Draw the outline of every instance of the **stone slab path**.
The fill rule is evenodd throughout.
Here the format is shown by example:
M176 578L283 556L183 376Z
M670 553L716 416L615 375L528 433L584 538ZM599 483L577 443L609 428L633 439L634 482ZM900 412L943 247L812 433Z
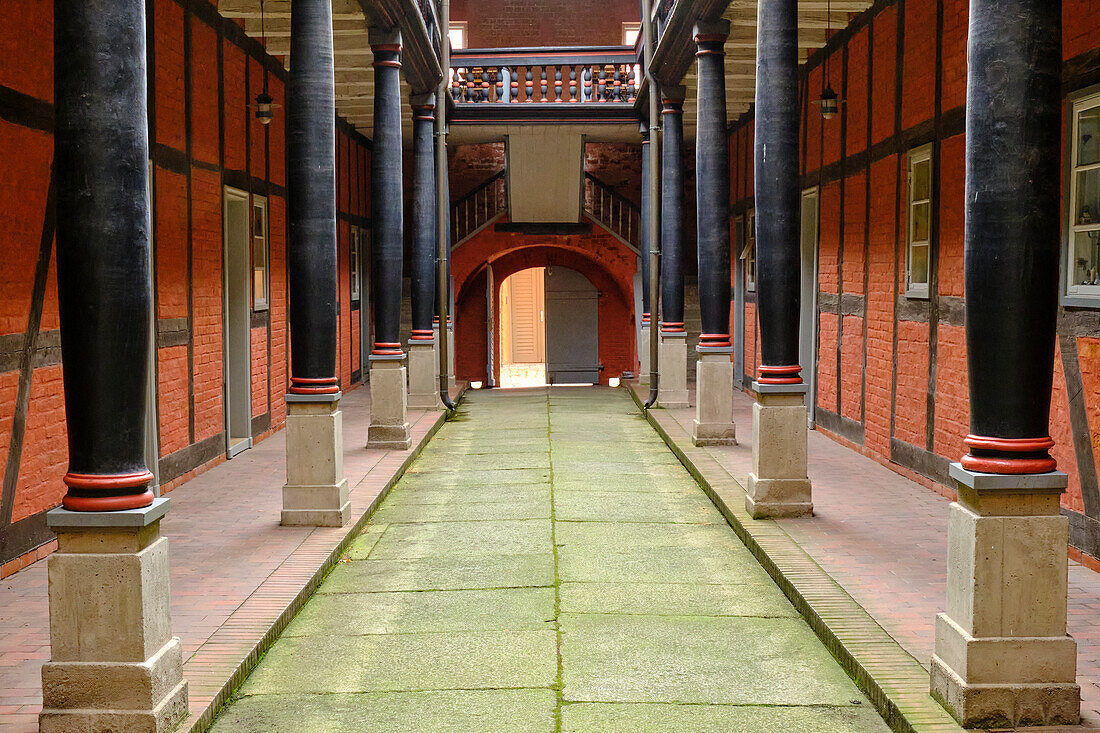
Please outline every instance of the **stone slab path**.
M341 731L570 732L874 733L887 727L623 392L593 387L471 393L462 417L443 428L383 504L357 541L259 665L215 723L214 731Z

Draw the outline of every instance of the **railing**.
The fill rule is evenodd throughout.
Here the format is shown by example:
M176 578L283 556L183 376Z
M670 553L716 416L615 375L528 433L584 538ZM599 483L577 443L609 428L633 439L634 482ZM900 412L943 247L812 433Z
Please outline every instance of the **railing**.
M508 206L507 195L506 172L501 170L453 203L451 209L452 246L458 246L478 232L506 211Z
M452 98L458 105L513 104L632 104L636 97L638 81L637 57L634 48L627 46L552 49L536 48L478 50L459 50L454 52L450 77Z
M636 249L640 246L641 214L639 207L590 173L585 172L585 211L596 221L610 232Z

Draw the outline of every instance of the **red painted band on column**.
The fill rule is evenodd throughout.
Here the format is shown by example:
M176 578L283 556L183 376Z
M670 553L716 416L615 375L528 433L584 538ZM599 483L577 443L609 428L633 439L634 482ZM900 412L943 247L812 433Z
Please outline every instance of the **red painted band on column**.
M757 381L761 384L801 384L803 381L800 375L801 369L800 365L779 366L765 365L758 366L758 376Z
M964 443L970 448L971 452L963 456L960 462L964 469L977 472L999 474L1015 474L1047 473L1057 469L1057 461L1046 453L1056 444L1050 436L1038 438L997 438L970 434L964 439ZM1018 453L1043 454L1017 457L974 455L973 450L1006 453Z
M375 342L371 354L378 356L402 356L403 354L400 343L382 342Z
M660 326L661 333L685 333L684 322L662 322Z
M63 482L71 489L62 500L62 506L71 511L114 511L141 508L151 505L155 497L148 485L155 478L149 470L123 474L84 474L69 472L63 478ZM93 496L74 492L94 492ZM144 489L144 491L127 491L127 489Z
M372 63L372 67L376 68L381 67L386 67L400 69L402 65L400 61L376 61Z
M373 44L371 47L372 53L383 52L401 53L402 49L402 44Z
M430 341L434 339L434 330L430 329L411 329L409 341Z
M729 334L700 334L699 341L699 346L708 347L719 347L723 348L732 346Z
M334 376L321 378L291 377L291 385L288 389L288 393L295 394L313 395L322 394L334 394L340 391L338 378Z

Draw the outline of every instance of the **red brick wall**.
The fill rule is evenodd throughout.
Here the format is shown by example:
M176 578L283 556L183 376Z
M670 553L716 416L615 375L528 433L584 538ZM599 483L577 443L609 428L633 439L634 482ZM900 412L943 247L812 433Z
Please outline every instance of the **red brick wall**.
M597 46L622 44L622 22L639 22L639 6L635 0L612 0L595 5L585 0L527 0L521 3L514 0L453 0L451 7L451 20L467 22L468 48L526 47L531 46Z
M598 305L598 335L599 361L605 366L600 375L601 383L637 368L633 306L633 277L637 269L637 256L615 238L595 226L591 234L548 237L496 232L494 227L489 227L454 251L452 266L456 294L456 375L459 379L486 380L488 346L485 264L492 264L495 286L494 321L499 324L499 286L510 274L532 267L559 266L576 270L587 277L600 293ZM495 355L494 364L499 365L499 338L493 338Z
M267 198L269 215L270 311L257 313L251 330L253 431L258 440L285 422L284 392L287 385L285 127L281 112L266 129L253 119L247 106L266 80L276 102L285 103L282 64L270 57L234 23L193 14L178 0L153 0L149 38L153 72L150 89L155 307L160 334L155 365L161 477L166 491L224 458L223 306L223 186L237 187ZM52 2L31 0L23 3L0 3L0 19L8 30L0 40L0 88L16 105L0 102L0 153L9 174L0 179L0 256L6 264L0 273L0 460L19 461L14 486L5 487L0 508L10 507L12 530L0 528L0 577L42 556L52 545L41 514L59 503L68 459L58 333L55 256L50 238L43 241L48 183L52 152ZM369 143L340 122L338 171L341 181L340 220L369 226ZM346 240L341 243L341 374L345 389L353 388L358 362L358 310L348 296ZM23 375L20 365L29 318L41 308L33 368ZM36 269L45 267L45 290L35 299ZM16 429L16 411L25 414L25 430ZM219 88L225 105L219 110Z
M809 98L801 100L804 187L820 186L818 265L819 312L817 321L816 408L819 428L859 446L864 453L946 494L946 464L961 457L969 424L965 330L963 324L964 130L967 0L898 0L877 6L858 18L802 69ZM1077 358L1056 362L1051 424L1059 466L1072 480L1062 505L1082 513L1082 484L1075 447L1100 459L1100 338L1075 333L1062 315L1062 338L1076 342ZM933 234L936 255L930 301L905 297L907 151L932 142L938 189ZM1066 0L1063 44L1069 94L1094 83L1100 72L1094 57L1100 44L1100 20L1093 0ZM752 120L748 115L734 126L730 140L733 212L738 215L752 206ZM830 83L846 100L841 116L825 122L812 102L820 93L827 54ZM1086 414L1089 430L1073 434L1066 371L1079 372L1084 389L1075 405ZM740 345L748 374L757 362L752 297L745 307L745 330ZM937 48L943 64L937 75Z

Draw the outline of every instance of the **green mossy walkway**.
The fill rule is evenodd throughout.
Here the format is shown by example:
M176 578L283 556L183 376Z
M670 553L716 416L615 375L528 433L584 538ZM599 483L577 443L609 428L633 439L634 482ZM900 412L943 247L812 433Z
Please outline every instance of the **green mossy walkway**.
M687 472L620 391L589 388L472 393L462 417L444 427L389 496L361 536L216 720L214 731L372 732L705 733L874 733L888 728L749 553Z

